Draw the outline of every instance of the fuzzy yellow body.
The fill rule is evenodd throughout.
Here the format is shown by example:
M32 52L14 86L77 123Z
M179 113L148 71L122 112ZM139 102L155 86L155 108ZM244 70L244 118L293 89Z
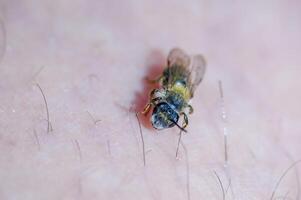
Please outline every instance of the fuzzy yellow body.
M191 99L191 95L190 91L185 85L179 84L175 83L177 84L172 85L170 89L170 91L171 91L175 93L180 94L185 101L187 102Z

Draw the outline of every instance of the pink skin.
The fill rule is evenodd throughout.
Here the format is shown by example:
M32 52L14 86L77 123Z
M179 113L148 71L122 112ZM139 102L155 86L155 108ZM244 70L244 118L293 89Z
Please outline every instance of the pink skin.
M218 174L226 189L230 177L232 184L226 195L227 199L269 199L280 175L296 160L301 158L300 138L301 98L300 68L301 64L301 14L299 1L266 1L232 2L220 1L192 2L177 1L172 4L168 1L88 1L49 0L39 1L19 1L3 0L0 4L0 18L3 26L0 36L1 52L5 52L0 64L0 181L0 199L166 199L187 199L187 172L189 172L189 183L190 199L222 199L222 192L214 172ZM153 78L161 72L169 49L177 46L192 54L203 53L209 65L204 81L198 88L192 103L195 112L189 118L188 133L182 137L187 153L180 147L179 159L174 159L179 130L175 128L158 132L147 126L147 120L141 118L146 151L146 167L143 167L142 148L138 125L133 113L127 111L132 106L141 109L146 102L151 86L147 86L143 80L147 76ZM296 168L292 168L278 188L274 197L286 196L295 199L297 194L297 181ZM227 123L222 122L217 80L223 81L226 110L228 117ZM228 153L229 157L228 166L224 168L223 128L225 124L228 130ZM35 83L41 86L47 99L52 132L47 133L47 126L45 106L41 93Z

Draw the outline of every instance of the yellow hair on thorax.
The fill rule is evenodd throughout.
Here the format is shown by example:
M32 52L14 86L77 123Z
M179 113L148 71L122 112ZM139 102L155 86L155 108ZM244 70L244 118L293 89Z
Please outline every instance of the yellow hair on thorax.
M171 91L181 95L187 102L191 97L190 91L187 87L182 84L173 84L171 88L170 89Z

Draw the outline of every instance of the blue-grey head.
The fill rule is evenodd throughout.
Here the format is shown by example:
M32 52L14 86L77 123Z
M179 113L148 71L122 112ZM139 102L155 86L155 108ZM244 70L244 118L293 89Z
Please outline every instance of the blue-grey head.
M179 116L177 112L173 109L172 108L168 103L164 102L160 102L154 107L153 112L151 117L151 121L152 125L155 129L161 130L163 129L170 128L176 125L177 126L182 130L185 131L183 128L178 125Z

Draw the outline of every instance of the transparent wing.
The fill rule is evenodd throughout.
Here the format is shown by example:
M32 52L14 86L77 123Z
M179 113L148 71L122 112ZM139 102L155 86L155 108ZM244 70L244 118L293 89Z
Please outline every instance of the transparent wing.
M167 60L168 64L168 66L172 66L175 65L187 67L190 65L190 57L182 50L178 48L173 48L169 53Z
M190 88L191 94L193 97L194 92L197 87L201 82L203 79L206 69L206 62L205 58L201 55L200 54L198 55L193 56L192 61L191 69L190 74L191 85Z

